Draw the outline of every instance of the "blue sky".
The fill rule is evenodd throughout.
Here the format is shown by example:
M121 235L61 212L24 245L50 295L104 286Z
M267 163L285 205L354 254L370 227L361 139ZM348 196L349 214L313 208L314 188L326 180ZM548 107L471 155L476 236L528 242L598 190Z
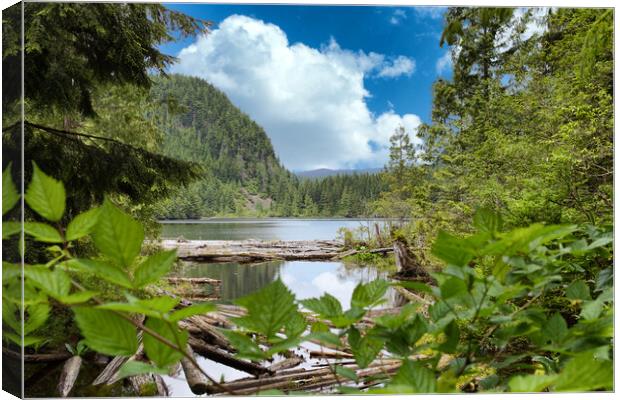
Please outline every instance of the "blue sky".
M299 170L323 167L334 168L356 168L381 166L387 159L389 136L398 125L404 125L414 140L417 124L430 120L432 84L440 74L448 77L447 49L439 47L444 8L402 7L244 5L166 4L170 8L213 22L212 33L202 38L190 38L162 46L164 52L180 57L181 62L170 69L175 72L203 77L225 92L234 103L264 127L283 163L290 169ZM299 156L300 146L306 150L304 156Z

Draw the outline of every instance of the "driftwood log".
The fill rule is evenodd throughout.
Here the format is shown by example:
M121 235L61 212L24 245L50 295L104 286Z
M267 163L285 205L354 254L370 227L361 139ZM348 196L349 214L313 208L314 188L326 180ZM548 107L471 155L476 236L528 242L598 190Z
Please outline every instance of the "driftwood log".
M22 360L26 363L49 363L53 362L64 361L72 357L72 354L68 352L64 352L43 354L24 354L23 358L21 353L17 351L2 346L2 353L7 356L17 360Z
M203 240L180 241L176 240L162 240L160 246L164 249L176 249L179 258L185 260L221 262L229 262L252 263L260 261L279 260L326 260L331 259L341 253L343 246L342 241L331 240L287 241L264 241L252 240L234 241L212 240L207 241Z
M184 358L180 361L188 384L193 394L200 395L206 393L209 385L209 382L202 372L187 358ZM190 356L194 358L194 354L192 349L188 344L187 351Z
M79 374L80 369L82 364L82 358L79 356L73 356L64 363L57 388L60 397L67 397L71 391Z
M237 358L230 354L213 346L208 344L202 340L191 336L188 343L196 353L211 360L230 367L250 374L256 376L258 376L269 373L269 369L256 363L250 362Z

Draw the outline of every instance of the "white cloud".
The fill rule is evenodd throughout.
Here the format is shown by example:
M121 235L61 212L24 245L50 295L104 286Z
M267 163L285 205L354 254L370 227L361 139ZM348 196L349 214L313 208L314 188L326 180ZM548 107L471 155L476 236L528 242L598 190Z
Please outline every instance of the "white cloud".
M398 115L391 111L378 116L370 112L365 101L370 95L364 85L364 77L374 76L387 78L413 74L415 67L415 61L403 56L391 58L381 54L341 49L334 39L318 50L301 43L290 44L286 35L278 26L245 16L233 15L226 19L210 34L200 36L197 41L180 52L178 64L173 66L172 72L202 77L224 91L238 107L264 127L284 165L295 170L325 167L332 168L349 168L361 164L368 166L382 166L388 158L389 137L400 124L415 134L420 118L414 114Z
M448 7L432 6L422 6L420 7L415 7L414 9L416 14L421 17L425 17L434 19L438 19L442 18L444 14Z
M383 66L380 70L378 74L379 77L397 77L402 75L411 76L415 69L415 60L404 56L399 56L393 60L392 64L387 64Z
M448 50L437 60L436 65L436 71L438 75L441 75L445 73L445 72L449 72L452 67L452 61L451 52L452 51Z
M392 15L389 20L391 24L395 25L399 25L403 20L407 18L407 15L404 9L396 9L392 14Z

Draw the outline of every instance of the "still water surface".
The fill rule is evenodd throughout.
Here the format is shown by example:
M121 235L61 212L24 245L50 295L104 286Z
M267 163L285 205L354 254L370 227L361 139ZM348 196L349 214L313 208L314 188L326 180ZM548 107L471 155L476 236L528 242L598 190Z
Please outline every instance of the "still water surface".
M162 221L162 238L177 238L181 236L189 240L243 240L247 239L270 240L328 240L337 238L339 229L343 227L353 230L364 229L374 229L374 222L381 226L395 221L382 219L310 219L276 218L251 219L241 218L218 218L205 220Z

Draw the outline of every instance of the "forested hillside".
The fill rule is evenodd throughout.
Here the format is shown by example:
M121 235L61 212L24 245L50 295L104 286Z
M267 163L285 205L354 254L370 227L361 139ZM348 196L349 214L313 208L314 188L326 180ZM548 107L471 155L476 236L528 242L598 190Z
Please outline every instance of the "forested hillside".
M151 101L158 105L155 111L157 123L163 132L162 153L179 160L196 162L203 167L204 173L200 180L186 188L182 188L174 195L156 205L156 214L164 218L197 218L217 215L342 216L367 215L366 201L376 198L384 186L378 176L366 174L332 177L318 181L302 181L283 167L276 156L269 138L262 128L232 104L224 94L207 82L199 78L176 75L165 77L156 77L151 92Z

